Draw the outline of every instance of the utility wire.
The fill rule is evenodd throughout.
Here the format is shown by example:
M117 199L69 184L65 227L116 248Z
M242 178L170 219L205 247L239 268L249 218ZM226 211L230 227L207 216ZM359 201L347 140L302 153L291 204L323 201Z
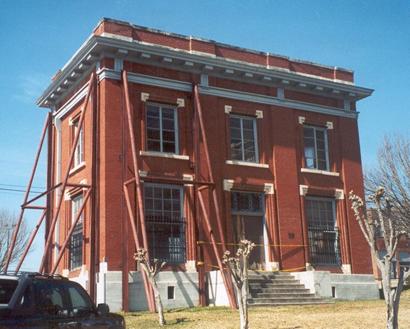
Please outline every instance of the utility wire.
M0 183L0 186L12 187L25 188L28 186L13 184L8 184ZM37 189L43 190L45 189L44 187L36 186L32 186L32 188Z
M22 193L26 192L26 190L16 189L10 188L6 188L0 187L0 191L16 192L20 192ZM34 191L30 191L30 193L39 194L43 193L42 192Z

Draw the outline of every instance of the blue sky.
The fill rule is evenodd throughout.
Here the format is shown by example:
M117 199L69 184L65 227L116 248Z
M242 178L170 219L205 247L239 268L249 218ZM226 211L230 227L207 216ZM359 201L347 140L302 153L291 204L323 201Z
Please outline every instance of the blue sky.
M53 1L20 1L0 0L0 156L0 207L17 214L24 194L4 190L5 188L20 189L27 183L45 116L47 110L37 108L34 102L48 84L52 75L63 65L88 36L102 17L109 17L132 22L136 24L178 33L197 36L231 44L325 64L354 69L356 84L375 89L373 96L358 103L362 158L365 168L371 167L375 161L377 148L384 134L397 133L409 134L410 110L410 2L405 0L389 1L369 0L323 1L257 0L251 1L209 1L141 1L114 0L108 1L67 0ZM22 268L36 271L41 253L41 239L37 239L35 248ZM43 164L33 186L44 187L45 168ZM30 227L34 226L36 212L28 212L26 219Z

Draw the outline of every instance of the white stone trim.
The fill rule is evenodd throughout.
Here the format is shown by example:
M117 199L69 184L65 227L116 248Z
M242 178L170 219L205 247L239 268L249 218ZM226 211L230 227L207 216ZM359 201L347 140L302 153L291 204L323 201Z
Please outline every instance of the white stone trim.
M189 174L183 174L183 180L186 181L193 181L194 179L193 175Z
M340 173L336 172L332 172L323 170L307 168L301 168L301 172L304 173L320 174L330 176L340 177Z
M338 108L296 101L258 94L216 87L200 85L199 88L199 92L204 95L208 95L261 104L279 106L288 108L291 110L299 110L335 116L358 119L358 112L348 111ZM170 89L188 92L192 92L192 84L186 82L157 77L135 73L129 73L128 78L130 82ZM98 75L99 81L109 78L107 79L122 80L119 73L109 69L102 69Z
M176 104L177 102L178 107L183 107L181 108L185 107L185 99L183 98L177 98Z
M277 98L280 99L285 99L284 88L280 87L278 87L277 90Z
M335 198L338 200L343 200L344 198L344 190L342 189L335 189Z
M62 276L68 278L69 274L70 270L69 272L69 269L63 269L62 272Z
M208 74L207 76L207 74L201 74L200 77L200 84L206 86L210 85L209 84Z
M306 196L306 195L308 191L308 186L306 185L299 185L299 192L300 196Z
M147 177L148 174L147 171L139 170L139 176L142 177Z
M255 112L256 118L261 119L263 118L263 111L261 110L256 110Z
M85 161L83 161L76 166L71 169L70 168L69 175L71 175L80 170L84 168L86 165Z
M298 119L298 123L302 125L303 125L306 119L304 116L299 116Z
M232 111L232 106L228 105L225 105L224 107L224 111L226 114L230 114Z
M231 188L232 190L234 184L234 180L230 179L224 179L223 182L223 187L224 191L231 191Z
M342 264L342 270L343 274L347 274L348 275L352 274L351 265L352 264Z
M86 83L83 87L68 100L65 104L61 106L55 114L55 118L60 119L67 113L72 109L87 95L88 91L88 83Z
M274 193L274 187L273 183L265 183L264 186L264 190L265 194L273 195Z
M346 99L344 101L344 110L347 111L351 111L351 105L350 100Z
M326 126L328 130L332 130L334 128L333 123L334 122L329 121L327 123L326 121Z
M148 151L142 151L141 149L140 154L142 156L147 156L158 157L174 159L183 160L189 160L189 156L187 155L182 155L171 153L162 152Z
M197 272L196 267L196 261L194 260L187 260L185 264L185 266L186 272L195 273Z
M265 265L265 270L268 271L279 271L280 269L279 262L266 262Z
M149 98L150 94L149 93L141 92L141 101L143 102L147 102Z
M226 160L225 163L231 165L237 165L253 167L262 168L269 168L269 165L267 164L256 163L243 161L235 160Z

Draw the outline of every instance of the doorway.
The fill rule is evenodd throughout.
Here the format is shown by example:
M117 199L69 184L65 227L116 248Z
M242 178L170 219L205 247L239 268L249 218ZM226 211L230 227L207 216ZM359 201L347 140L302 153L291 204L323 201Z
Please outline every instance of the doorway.
M260 193L242 192L232 192L232 207L231 211L234 235L234 243L236 244L245 239L250 241L256 244L249 257L249 268L255 270L263 270L265 266L265 238L264 201L264 194Z

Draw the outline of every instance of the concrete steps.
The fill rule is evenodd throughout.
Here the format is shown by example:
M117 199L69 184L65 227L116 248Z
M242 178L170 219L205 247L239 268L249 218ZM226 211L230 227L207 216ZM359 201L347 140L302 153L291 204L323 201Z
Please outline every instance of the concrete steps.
M248 301L249 306L269 306L292 305L299 305L322 304L333 303L333 301L315 296L290 274L285 272L265 272L249 271L249 291L250 297Z

